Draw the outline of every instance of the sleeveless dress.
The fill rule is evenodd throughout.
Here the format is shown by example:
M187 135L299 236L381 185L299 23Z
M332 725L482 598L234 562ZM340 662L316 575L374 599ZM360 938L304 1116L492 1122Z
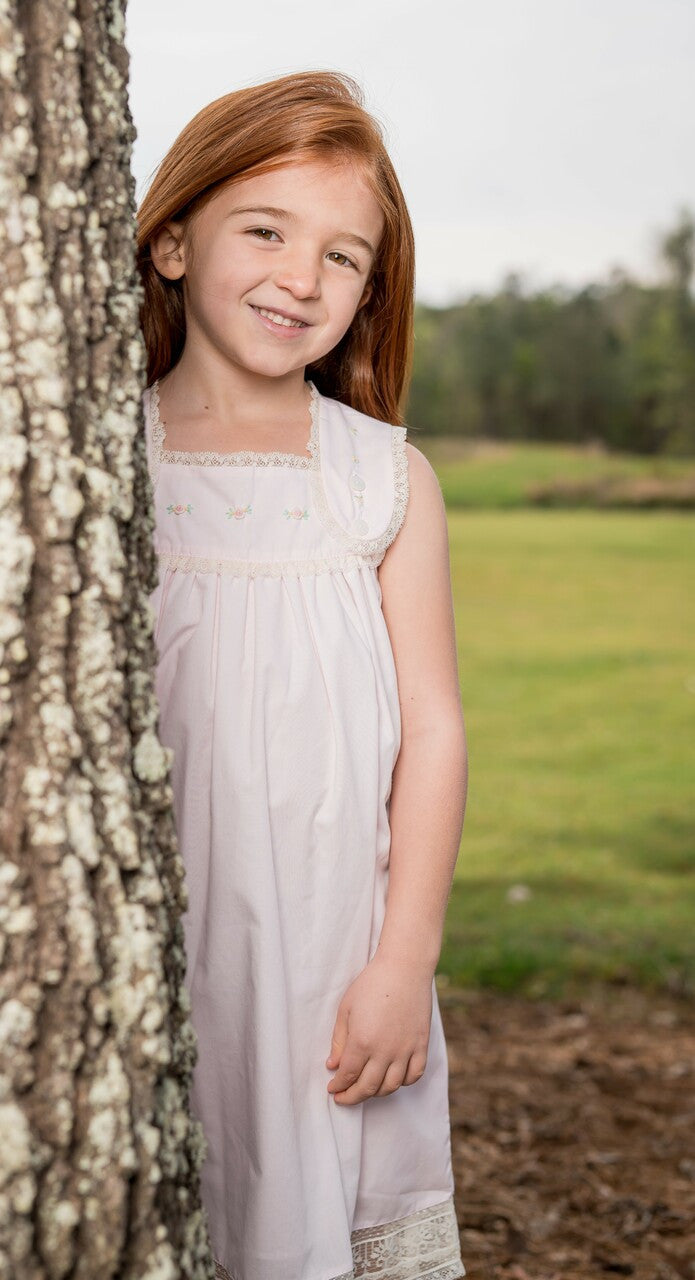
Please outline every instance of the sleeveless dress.
M405 427L384 423L322 394L311 381L311 433L304 454L191 452L166 450L156 381L143 398L160 580L150 599L155 633L160 740L171 749L174 812L189 901L183 919L191 1016L198 1043L191 1093L192 1114L201 1122L207 1146L200 1184L220 1280L452 1280L463 1275L453 1195L446 1047L435 983L427 1067L417 1083L353 1105L337 1105L326 1087L334 1072L325 1067L339 1001L376 950L385 911L390 847L389 800L402 735L396 673L376 569L403 522L409 493Z

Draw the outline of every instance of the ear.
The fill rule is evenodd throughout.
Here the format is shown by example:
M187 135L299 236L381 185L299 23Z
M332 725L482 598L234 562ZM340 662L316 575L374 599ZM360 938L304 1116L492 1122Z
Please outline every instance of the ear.
M174 221L167 221L160 229L151 240L150 245L151 258L158 272L166 278L171 280L180 279L185 273L185 258L182 240L182 227Z
M367 303L372 295L373 289L373 284L371 279L366 285L362 296L357 308L358 311Z

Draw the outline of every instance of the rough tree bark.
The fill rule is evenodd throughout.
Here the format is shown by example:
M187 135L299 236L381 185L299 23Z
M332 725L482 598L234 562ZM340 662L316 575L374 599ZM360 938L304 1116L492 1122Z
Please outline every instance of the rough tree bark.
M188 1111L188 1091L197 1048L189 1019L181 918L187 896L171 807L170 754L158 741L150 594L158 572L151 539L153 519L140 410L145 364L138 319L141 291L135 270L135 210L130 158L134 133L127 102L128 57L124 44L125 0L0 0L0 85L3 131L0 154L0 319L0 740L3 858L0 875L0 1278L6 1280L214 1277L205 1215L200 1204L199 1171L204 1153L203 1131Z

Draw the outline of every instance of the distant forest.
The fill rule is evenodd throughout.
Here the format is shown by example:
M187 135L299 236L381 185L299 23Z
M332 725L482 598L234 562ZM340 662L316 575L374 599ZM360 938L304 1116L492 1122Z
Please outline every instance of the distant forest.
M496 439L577 442L601 441L610 448L646 454L695 455L695 302L692 286L695 263L695 224L691 211L683 209L674 228L659 240L659 260L663 268L658 285L646 285L615 268L607 282L591 284L575 292L559 285L538 293L525 293L519 275L509 274L495 295L476 295L446 309L417 304L413 377L405 419L425 434L487 437Z

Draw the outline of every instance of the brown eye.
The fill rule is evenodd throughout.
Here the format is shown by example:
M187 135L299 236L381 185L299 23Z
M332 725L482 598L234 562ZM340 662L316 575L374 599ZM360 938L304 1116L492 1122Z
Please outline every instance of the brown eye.
M333 251L333 256L339 257L343 259L348 265L358 269L355 263L350 260L347 256L343 254L338 251Z

